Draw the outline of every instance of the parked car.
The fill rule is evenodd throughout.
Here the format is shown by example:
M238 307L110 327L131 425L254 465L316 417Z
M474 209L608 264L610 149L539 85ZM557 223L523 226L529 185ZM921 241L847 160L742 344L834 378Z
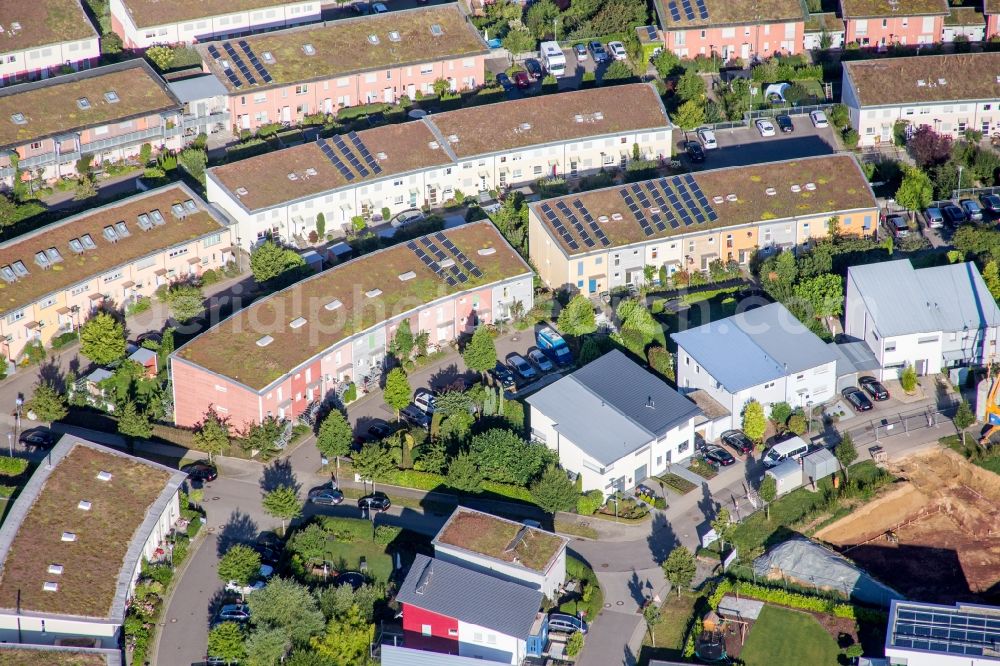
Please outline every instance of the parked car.
M375 14L380 14L387 13L389 10L387 6L383 3L375 3L372 5L372 9Z
M786 430L780 433L777 433L766 440L764 445L767 450L779 444L796 437L794 433Z
M513 79L515 86L519 89L527 89L530 87L531 81L526 71L520 70L513 74Z
M808 443L801 439L792 435L792 437L775 445L767 450L762 457L765 468L772 468L789 459L797 459L805 455L809 452L810 448Z
M366 429L370 439L376 440L383 439L391 433L392 429L388 424L383 421L375 421Z
M573 46L573 52L578 62L586 61L588 58L588 53L586 45L582 43L578 43Z
M850 403L852 408L857 412L863 412L873 409L873 405L870 399L859 389L855 387L847 387L842 392L842 396Z
M859 384L864 391L870 395L873 400L878 401L884 401L889 399L890 395L882 383L872 376L863 376L858 379Z
M541 351L537 349L533 349L528 352L529 358L538 368L541 372L549 372L553 370L554 366L551 360Z
M535 378L537 374L534 368L520 354L512 353L507 358L507 362L508 366L525 380L529 380Z
M362 497L358 499L358 507L361 509L375 510L381 512L387 511L391 506L391 502L388 496L383 491L376 491L368 495Z
M941 211L947 223L952 226L957 226L967 221L966 215L963 209L953 203L950 202L945 204L941 207Z
M828 120L825 114L822 110L815 110L810 113L810 119L815 127L820 128L824 128L829 126Z
M776 133L774 125L769 119L761 118L755 122L756 127L762 137L768 137L775 136Z
M535 59L528 59L524 61L524 68L533 80L540 80L543 76L543 69L541 63Z
M423 411L428 414L433 414L436 410L436 400L434 394L429 390L425 388L421 388L416 390L414 394L413 403Z
M700 143L693 141L689 141L685 143L685 151L689 158L693 162L703 162L705 159L705 153Z
M783 133L792 133L794 130L794 125L791 117L786 114L781 114L776 117L776 121L779 128Z
M416 405L411 403L400 412L401 418L408 423L425 429L429 428L432 418L428 413Z
M975 200L969 199L964 199L959 202L968 219L978 222L983 220L983 211L979 204Z
M256 580L252 581L249 585L243 586L234 580L230 580L225 586L227 591L239 593L243 595L249 594L266 586L268 578L272 576L274 571L273 567L267 564L261 564Z
M58 437L51 431L40 429L32 429L21 433L18 440L21 445L27 448L33 448L45 450L50 449L55 446Z
M214 464L204 460L201 460L184 465L179 469L188 474L189 479L202 482L210 482L216 480L218 476L217 469Z
M889 215L885 221L885 226L895 238L902 238L908 236L910 232L907 220L904 215Z
M697 131L697 136L705 150L714 149L718 147L717 141L713 131L706 128L702 128Z
M242 623L248 620L250 616L249 607L245 604L226 604L221 607L216 616L216 622L223 622L230 621Z
M337 488L333 487L329 484L310 490L308 494L308 502L313 504L322 505L335 506L341 504L344 500L344 494Z
M734 464L736 461L735 457L723 448L716 445L708 444L703 447L702 452L706 460L717 465L725 467Z
M616 61L624 61L628 58L626 49L623 43L619 41L613 41L608 43L608 49Z
M739 455L745 455L753 451L754 447L753 442L740 430L733 429L723 432L720 439L725 444L736 451Z
M513 388L516 384L514 376L510 369L502 363L498 361L491 373L496 381L505 389Z
M1000 195L992 194L985 194L980 196L980 201L983 208L991 213L1000 213Z
M588 630L588 626L585 621L572 615L561 613L551 613L548 619L549 631L571 634L578 632L586 634Z
M505 91L510 91L514 89L514 85L509 76L505 73L499 73L496 77L497 82L502 86Z
M598 41L591 41L588 46L590 51L592 54L596 63L601 63L609 61L609 56L603 45Z
M422 211L415 209L411 209L400 213L393 217L390 224L395 228L399 228L425 219L425 215Z
M928 207L924 212L924 218L926 223L929 228L933 228L935 229L944 227L945 219L939 207Z

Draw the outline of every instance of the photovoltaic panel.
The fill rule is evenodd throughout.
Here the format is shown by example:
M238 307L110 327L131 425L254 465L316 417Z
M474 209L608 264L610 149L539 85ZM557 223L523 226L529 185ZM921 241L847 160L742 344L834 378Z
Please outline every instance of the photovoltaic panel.
M320 147L322 151L327 158L347 181L353 180L355 176L346 166L334 152L327 142L326 142L321 138L317 138L317 143Z
M230 42L223 43L223 48L229 56L231 61L245 78L249 84L253 85L256 84L256 80L251 73L248 67L236 51Z
M433 241L426 237L422 237L421 241L431 254L433 254L438 261L443 261L446 257L446 255Z
M690 174L686 174L684 178L686 183L691 189L699 205L704 211L709 221L714 221L718 219L718 215L710 203L702 190L695 180Z
M641 205L645 208L650 208L651 206L648 198L642 188L637 184L633 184L631 187L633 193L639 201Z
M681 0L681 4L686 16L688 20L694 20L695 16L694 12L691 6L690 0Z
M212 58L217 60L221 57L219 52L217 48L213 45L209 45L207 49L208 53Z
M701 19L707 19L709 16L708 10L704 0L696 0L695 4L698 11Z
M1000 618L986 613L979 613L964 609L935 609L925 612L898 608L895 620L890 620L892 631L891 644L896 647L919 649L959 655L982 656L995 653L996 647L1000 642Z
M671 0L669 4L669 10L673 21L681 21L681 15L675 0Z
M580 199L575 199L572 203L581 215L584 221L603 246L607 246L611 243L598 224L594 219L589 211Z
M258 74L265 83L271 83L273 79L254 53L252 49L246 41L247 40L239 40L237 43L243 51L249 60L250 64L254 67Z
M675 185L681 194L681 199L690 211L695 220L700 224L705 222L706 218L703 212L696 206L692 195L683 182L679 178L675 178Z
M363 158L374 173L377 174L383 171L381 167L364 144L356 132L351 131L347 135Z

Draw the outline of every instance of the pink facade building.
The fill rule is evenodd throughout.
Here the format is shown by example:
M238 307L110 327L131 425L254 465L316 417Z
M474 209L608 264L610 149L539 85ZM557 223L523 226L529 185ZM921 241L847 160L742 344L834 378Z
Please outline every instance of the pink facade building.
M863 47L868 46L886 47L893 44L912 45L937 43L943 40L944 21L949 12L948 0L841 0L841 15L845 22L845 43L854 42Z
M426 332L430 346L440 347L475 329L476 325L508 319L515 302L530 310L533 296L531 269L508 244L488 220L467 225L378 251L335 267L252 304L184 345L172 355L170 369L174 393L174 418L178 426L190 427L201 421L210 407L237 429L270 416L292 420L331 391L342 392L351 382L363 389L377 384L389 346L401 322L407 320L413 333Z
M983 11L986 17L986 37L988 38L994 35L1000 34L1000 0L984 0Z
M334 114L341 108L376 102L394 103L405 96L412 100L419 95L432 94L435 81L445 80L451 90L471 90L484 82L487 45L456 4L360 17L251 36L241 40L198 45L205 67L229 90L229 108L235 132L254 130L269 123L299 124L307 115Z
M740 59L747 64L752 57L766 57L774 55L799 53L803 49L805 13L800 3L783 0L760 0L752 3L734 2L730 0L658 0L655 5L663 31L665 46L679 56L693 58L698 56L722 58L725 62Z
M96 65L100 56L100 47L98 34L83 9L79 0L13 0L0 3L0 87L24 81L47 78L65 71L85 69Z

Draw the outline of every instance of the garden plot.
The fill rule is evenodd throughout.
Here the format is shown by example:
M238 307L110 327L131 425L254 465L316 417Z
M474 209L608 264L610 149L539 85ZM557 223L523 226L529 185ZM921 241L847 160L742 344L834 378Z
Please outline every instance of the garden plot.
M978 598L1000 582L1000 480L995 474L975 466L951 450L937 450L932 452L907 458L891 471L904 480L891 492L816 533L815 538L828 542L875 576L910 598L947 603Z

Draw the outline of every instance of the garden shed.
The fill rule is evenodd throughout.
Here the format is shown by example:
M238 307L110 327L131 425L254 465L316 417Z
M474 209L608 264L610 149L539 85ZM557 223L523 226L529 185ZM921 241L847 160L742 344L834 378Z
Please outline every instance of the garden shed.
M788 459L775 467L766 471L766 474L771 476L775 479L777 488L777 495L780 496L798 488L803 485L803 471L799 461L792 459Z
M802 473L806 482L816 483L821 479L833 474L840 470L840 464L834 454L830 449L823 448L804 457L803 460Z

